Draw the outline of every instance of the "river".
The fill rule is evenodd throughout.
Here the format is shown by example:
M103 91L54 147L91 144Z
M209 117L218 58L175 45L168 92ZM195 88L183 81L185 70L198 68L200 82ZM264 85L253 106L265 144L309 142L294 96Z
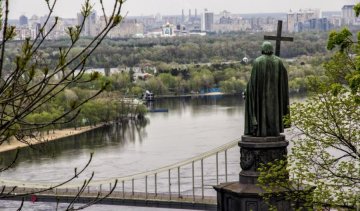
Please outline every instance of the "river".
M87 178L94 170L96 179L115 178L154 169L180 161L197 155L239 138L243 132L244 100L239 96L206 96L208 97L162 99L154 102L151 106L155 108L167 108L169 112L159 113L148 113L145 121L120 124L94 130L84 134L50 143L45 147L35 150L26 149L22 150L19 158L14 168L2 173L0 177L19 181L46 182L62 181L73 174L74 168L84 166L90 157L90 153L94 153L93 160L82 177ZM236 180L239 169L230 168L230 174ZM13 152L1 155L5 161L11 160Z

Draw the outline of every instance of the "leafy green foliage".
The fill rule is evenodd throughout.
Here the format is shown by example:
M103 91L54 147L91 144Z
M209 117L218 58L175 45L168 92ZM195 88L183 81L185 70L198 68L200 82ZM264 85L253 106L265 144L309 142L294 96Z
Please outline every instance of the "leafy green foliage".
M360 179L360 82L360 45L359 41L353 41L354 37L348 29L344 29L339 32L330 32L327 48L336 51L329 61L324 62L325 73L326 77L310 77L309 83L312 93L305 102L295 103L291 106L291 121L294 126L292 132L295 136L292 141L293 146L287 159L288 165L282 169L283 163L274 163L262 168L259 180L261 186L266 190L270 191L269 187L281 186L286 189L301 190L301 187L315 186L314 191L309 193L311 200L307 201L316 209L337 208L348 210L354 210L359 207ZM279 175L279 171L289 172L290 178L286 182ZM360 11L360 3L354 7L357 17ZM299 184L298 188L290 185L295 182ZM296 196L293 192L289 191L290 195ZM356 37L360 38L360 31Z
M81 27L79 26L75 26L71 27L68 27L67 31L66 32L69 36L70 38L72 43L76 43L79 40L81 31Z
M349 88L353 95L360 91L360 56L357 55L360 54L360 45L359 41L353 41L353 35L348 29L344 29L339 32L332 32L329 37L328 45L328 49L333 49L338 46L339 52L336 53L328 63L327 61L324 65L327 71L327 75L330 79L329 83L335 82L340 83L345 85L344 89ZM358 40L360 36L360 32L358 32Z
M311 97L304 103L297 103L292 106L292 121L296 128L295 130L300 130L301 134L296 140L292 149L292 153L289 157L290 171L298 177L304 178L307 184L313 185L317 187L314 194L314 200L320 204L322 203L329 204L333 206L342 206L355 207L356 197L356 187L359 187L360 181L360 154L359 150L360 130L360 106L355 101L355 96L343 91L334 96L332 93L324 93Z
M359 195L360 179L360 153L359 149L360 131L360 106L355 102L356 97L343 90L335 95L330 92L318 94L308 98L305 102L293 104L291 108L291 121L294 126L293 130L293 134L299 134L293 140L293 145L291 152L286 161L278 161L264 165L259 169L261 173L258 180L260 185L269 195L264 195L265 199L270 202L269 198L277 194L277 191L280 187L280 192L293 202L300 201L296 207L300 205L306 207L313 206L320 209L323 207L340 207L348 209L355 209ZM292 176L287 180L285 179L286 175ZM312 187L316 188L312 193Z
M114 26L118 25L122 20L123 19L122 16L118 15L116 15L115 17L114 15L113 26Z
M46 51L47 40L58 24L59 18L53 16L54 8L58 1L45 1L48 10L48 14L45 18L44 24L40 25L39 31L32 40L28 36L23 42L10 42L15 35L15 27L8 24L11 0L2 2L3 10L0 10L1 28L4 38L1 42L0 47L0 102L1 106L0 119L0 145L13 136L19 140L26 142L26 138L33 137L33 131L46 129L71 122L80 112L80 107L109 87L110 81L95 74L89 76L84 80L85 67L90 56L105 38L111 29L121 21L120 15L121 5L118 0L114 0L114 9L109 16L117 18L107 22L103 27L101 32L93 39L86 42L80 41L80 32L83 30L86 18L91 14L93 7L89 0L85 0L82 6L81 13L84 17L82 22L77 26L70 27L67 31L69 37L65 45L58 45L49 52ZM84 84L96 81L99 81L96 92L92 91L86 98L76 97L76 93L71 89L78 84ZM59 101L59 98L65 98L65 101ZM103 10L105 16L107 16Z
M90 0L85 0L84 4L82 5L81 12L82 16L85 18L89 16L93 8L93 5L91 5Z
M99 47L92 54L87 60L87 65L96 68L100 68L107 65L114 67L121 65L132 67L146 63L155 63L162 62L168 64L174 63L183 64L219 63L229 61L241 61L245 56L251 60L260 55L260 48L263 37L262 33L251 34L249 33L240 33L238 34L225 34L200 37L149 38L139 39L132 38L128 38L124 40L110 39L105 39ZM295 42L291 43L284 43L281 54L285 58L292 58L307 55L326 54L326 47L327 33L318 33L308 32L306 33L300 33L295 35ZM59 46L66 46L72 43L75 48L81 48L92 40L79 36L82 29L80 25L71 27L66 29L67 36L55 41L47 40L42 50L51 55L58 50ZM114 21L118 18L113 17ZM119 19L123 20L120 15ZM17 45L15 43L10 45ZM49 58L52 60L56 58Z
M354 9L356 17L358 17L360 14L360 4L359 3L355 5Z
M270 162L266 164L262 164L259 169L260 173L258 181L258 185L261 186L264 191L261 195L270 208L270 210L276 210L275 204L273 202L275 198L282 198L291 202L291 207L295 210L310 209L313 204L313 191L314 187L307 185L306 187L300 180L300 178L293 178L289 179L289 171L287 167L287 159L281 160L275 160L274 162Z
M339 46L341 52L342 51L343 51L349 47L352 43L351 39L352 35L352 33L346 28L343 29L343 30L339 32L333 31L330 33L328 42L327 47L328 50L332 50L337 46Z

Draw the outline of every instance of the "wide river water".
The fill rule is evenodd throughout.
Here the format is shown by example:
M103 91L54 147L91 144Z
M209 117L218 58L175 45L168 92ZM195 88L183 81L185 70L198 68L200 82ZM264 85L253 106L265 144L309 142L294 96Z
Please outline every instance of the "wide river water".
M205 96L207 97L162 99L154 102L152 108L167 108L169 112L159 113L148 113L145 121L136 123L132 122L97 129L90 132L73 137L50 143L47 147L40 150L21 150L20 157L15 167L1 174L1 178L19 181L27 181L43 183L62 181L73 174L75 167L82 168L87 162L91 152L95 153L93 159L83 176L87 178L93 170L95 174L95 180L124 176L142 172L154 169L190 158L239 138L243 135L244 115L244 100L239 96ZM237 161L235 167L229 167L229 180L238 178L239 166ZM16 207L18 203L0 201L0 209L11 210ZM37 205L33 209L31 204L26 204L28 210L48 210L50 205ZM11 159L11 152L1 155L5 161ZM89 210L112 210L111 208L105 209L94 207ZM205 172L213 173L214 165ZM235 149L234 153L238 153L238 149ZM134 207L127 210L136 210ZM239 155L235 154L236 159Z

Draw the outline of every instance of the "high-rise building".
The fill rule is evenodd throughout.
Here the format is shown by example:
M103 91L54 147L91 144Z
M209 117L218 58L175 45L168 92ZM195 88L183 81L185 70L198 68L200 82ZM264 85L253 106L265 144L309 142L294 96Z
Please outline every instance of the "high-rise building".
M344 5L342 8L342 24L345 25L354 25L356 21L355 13L353 7L354 9L354 5Z
M36 23L35 26L34 38L37 36L40 31L41 27L41 24L40 23Z
M97 32L96 27L97 20L97 16L96 12L93 12L89 15L86 26L86 30L88 31L88 35L91 36L96 36Z
M38 24L36 23L41 23L40 20L40 18L38 16L34 15L30 18L29 17L28 24L29 26L34 27L34 25Z
M232 24L233 23L233 19L229 17L222 16L219 20L219 24Z
M320 11L316 9L308 9L306 10L299 10L298 12L294 12L290 11L291 12L287 14L287 31L290 32L294 32L295 30L295 26L299 24L299 23L303 23L308 20L313 19L319 19L320 17Z
M79 25L79 27L82 23L84 19L84 17L81 13L77 13L77 25Z
M20 26L24 26L28 25L28 19L25 15L21 15L19 18L19 24Z
M129 18L122 20L121 24L120 24L116 26L108 33L108 37L114 38L125 37L139 37L139 38L144 36L144 24L139 22L138 22L137 18L130 18L129 16ZM97 25L101 25L101 27L104 27L105 26L105 22L104 17L100 17L99 20L99 24L95 24Z
M184 9L182 9L182 19L181 20L183 24L185 22L185 18Z
M327 18L321 18L319 19L313 19L307 20L304 22L299 22L296 24L295 25L295 30L296 32L315 31L329 31L333 26Z
M204 17L203 21L204 21L203 27L204 25L204 31L209 32L213 31L214 17L214 13L212 12L207 11L207 10L206 8L204 13Z
M97 31L96 32L97 26L96 28L97 17L96 12L92 12L86 19L84 23L83 22L84 20L84 16L80 13L77 14L77 22L80 27L83 23L84 24L83 26L82 33L84 36L92 36L96 35Z

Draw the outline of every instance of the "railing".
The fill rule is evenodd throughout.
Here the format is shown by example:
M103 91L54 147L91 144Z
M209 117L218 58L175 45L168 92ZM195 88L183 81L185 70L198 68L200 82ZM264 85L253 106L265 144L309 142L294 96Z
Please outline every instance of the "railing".
M192 197L193 201L197 198L204 200L206 186L217 185L222 177L224 182L228 182L228 166L229 162L228 151L238 145L239 140L235 140L231 142L209 151L189 159L177 163L153 170L141 173L118 178L110 178L102 180L92 180L87 188L87 192L89 193L95 190L100 192L110 190L113 188L114 182L115 180L119 181L119 184L114 191L121 197L125 198L125 195L135 196L137 194L148 199L150 195L154 198L160 195L168 197L168 200L174 200L177 198L182 198L182 189L188 188L184 192L190 192L185 195ZM43 189L53 186L55 184L38 183L4 180L0 178L0 185L15 186L26 189L32 188ZM75 182L62 186L60 190L55 190L56 194L59 192L78 190L83 184L82 180L81 182ZM214 183L206 185L205 182L205 174L204 170L215 174L215 179ZM204 169L204 160L215 156L215 163L211 163L216 167L209 169ZM233 157L235 161L232 163L239 168L239 154L237 150ZM200 187L196 187L196 179L200 181ZM220 166L223 167L224 172L220 172ZM200 169L200 175L195 173L198 169ZM144 183L137 183L140 179ZM200 190L200 195L196 192ZM236 168L235 172L239 172ZM201 165L198 167L195 165Z

